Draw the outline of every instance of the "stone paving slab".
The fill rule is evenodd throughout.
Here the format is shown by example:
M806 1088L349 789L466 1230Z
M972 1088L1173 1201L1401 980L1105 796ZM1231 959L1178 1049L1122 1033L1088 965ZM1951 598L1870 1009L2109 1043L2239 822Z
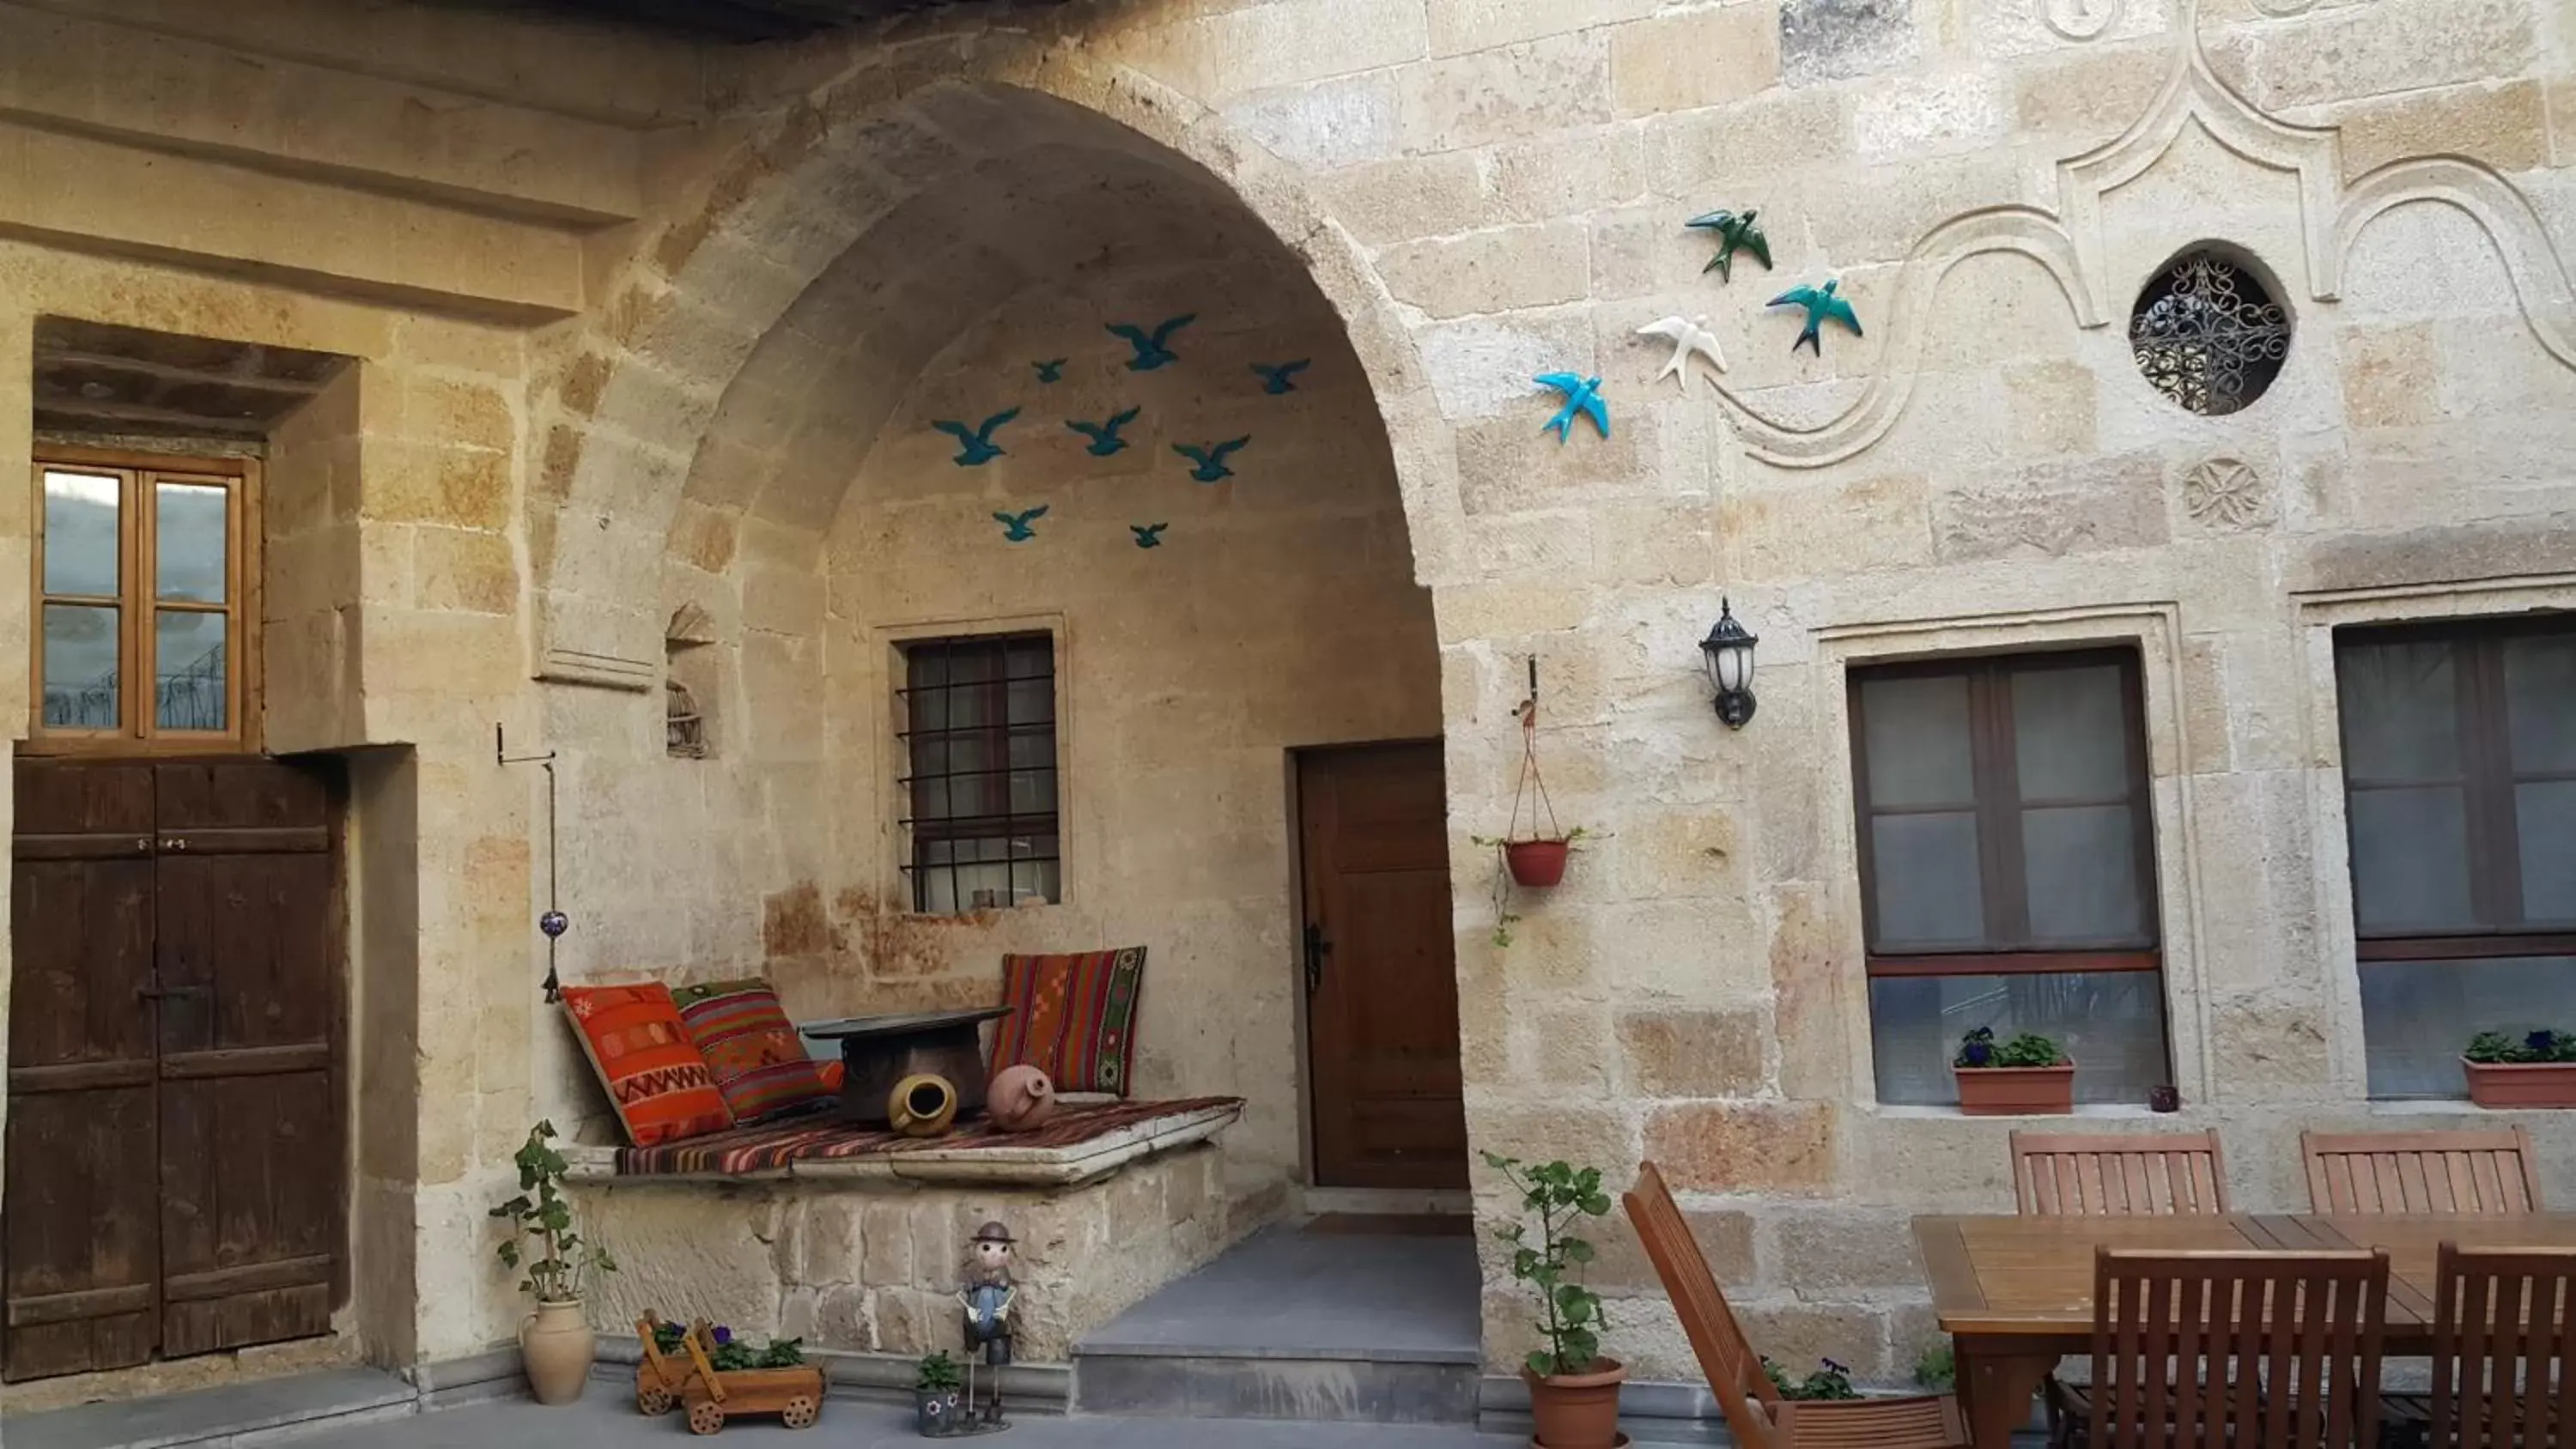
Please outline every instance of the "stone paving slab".
M1467 1237L1313 1233L1283 1224L1266 1230L1197 1271L1159 1290L1076 1344L1075 1356L1130 1355L1320 1359L1477 1365L1481 1360L1479 1310L1481 1284L1474 1241Z
M257 1442L279 1438L281 1426L357 1434L382 1431L386 1419L411 1417L417 1396L415 1388L392 1375L363 1367L293 1375L178 1394L88 1405L0 1419L0 1444L9 1449L156 1449L160 1446ZM350 1427L359 1421L368 1424L366 1431Z

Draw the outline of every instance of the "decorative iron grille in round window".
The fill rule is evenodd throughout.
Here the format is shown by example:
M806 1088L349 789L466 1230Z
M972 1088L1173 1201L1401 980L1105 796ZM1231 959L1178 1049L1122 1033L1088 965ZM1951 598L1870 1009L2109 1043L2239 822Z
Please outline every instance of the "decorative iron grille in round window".
M2129 336L2136 365L2147 381L2183 408L2209 417L2234 413L2261 396L2280 373L2293 330L2288 315L2256 274L2216 251L2198 247L2180 255L2142 289L2133 308Z

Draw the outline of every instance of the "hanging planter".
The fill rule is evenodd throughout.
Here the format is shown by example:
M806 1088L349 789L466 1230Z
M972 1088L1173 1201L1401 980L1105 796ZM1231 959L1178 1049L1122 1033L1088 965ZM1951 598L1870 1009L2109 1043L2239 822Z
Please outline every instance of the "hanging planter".
M1501 948L1512 944L1511 928L1520 918L1510 911L1510 889L1515 884L1527 890L1547 890L1562 883L1574 844L1587 834L1581 827L1566 830L1555 817L1536 755L1537 692L1535 658L1530 661L1530 695L1515 709L1523 734L1524 748L1512 811L1505 834L1501 838L1472 837L1477 844L1495 847L1500 858L1494 896L1496 920L1494 943Z
M1561 883L1571 851L1570 839L1531 839L1505 842L1502 848L1507 867L1513 881L1522 887L1534 889L1549 888Z

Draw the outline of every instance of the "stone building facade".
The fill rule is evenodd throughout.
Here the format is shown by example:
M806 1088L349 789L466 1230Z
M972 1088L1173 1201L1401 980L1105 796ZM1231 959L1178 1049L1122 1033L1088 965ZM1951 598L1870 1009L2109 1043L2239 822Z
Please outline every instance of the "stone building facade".
M2004 1124L1944 1104L1949 1028L1995 1019L2059 1030L2092 1062L2086 1127L2147 1128L2142 1085L2179 1087L2182 1125L2222 1129L2241 1202L2296 1205L2301 1128L2468 1119L2401 1021L2498 1028L2572 1005L2575 828L2553 791L2568 679L2563 635L2467 630L2416 664L2506 683L2503 714L2461 694L2461 731L2513 740L2513 767L2392 725L2451 698L2366 647L2378 625L2530 619L2575 605L2576 10L2541 0L1146 0L953 7L795 43L741 48L566 20L320 0L0 2L0 454L55 442L44 360L67 322L347 359L262 438L262 744L348 757L354 1282L328 1355L432 1363L504 1342L518 1317L482 1221L533 1118L602 1121L594 1087L537 982L768 973L799 1017L987 1000L999 951L1152 945L1140 1090L1248 1099L1205 1177L1229 1236L1296 1208L1306 1181L1290 749L1438 736L1445 750L1466 1133L1476 1149L1666 1169L1766 1350L1898 1379L1931 1333L1907 1218L2009 1205ZM1018 630L1054 639L1062 872L1051 904L930 915L908 896L891 674L906 640ZM2271 304L2239 408L2187 406L2140 372L2131 316L2192 260ZM1490 850L1512 810L1530 659L1554 809L1595 837L1497 945ZM1651 1274L1612 1228L1613 1349L1647 1379L1694 1376ZM1920 941L2031 947L2056 902L2096 960L1943 987ZM2082 789L1960 801L1943 776L2013 751L1967 716L2007 716ZM1698 647L1724 599L1760 640L1756 717L1736 731L1715 719ZM2522 803L2515 914L2495 915L2494 817L2419 796L2466 771ZM2019 822L2009 891L1885 821ZM1193 312L1192 368L1131 373L1099 329ZM1806 352L1776 294L1833 277L1861 322ZM1549 436L1551 371L1601 377L1612 426ZM1715 209L1759 212L1772 261L1707 273ZM1015 406L1000 460L965 470L932 424ZM1728 369L1660 376L1672 349L1639 327L1704 316ZM2380 927L2450 921L2445 970L2508 975L2424 980ZM1193 485L1169 446L1251 435L1229 487ZM1058 421L1142 409L1132 450L1096 460ZM2551 1195L2576 1203L2576 1128L2537 1112ZM1523 1314L1489 1263L1488 1362L1520 1357ZM0 567L32 568L36 497L0 500ZM2079 651L2103 651L2095 694L2014 691ZM495 724L513 749L554 751L555 849L538 773L494 762ZM670 680L702 715L703 758L670 751ZM33 668L0 675L0 717L32 732ZM1246 387L1248 363L1311 359L1292 396ZM551 877L573 926L552 957L533 929ZM0 637L36 649L36 602L7 593ZM2501 923L2539 936L2511 952L2460 943ZM1023 545L990 518L1051 502ZM872 1320L844 1348L917 1349ZM2465 870L2458 909L2424 881Z

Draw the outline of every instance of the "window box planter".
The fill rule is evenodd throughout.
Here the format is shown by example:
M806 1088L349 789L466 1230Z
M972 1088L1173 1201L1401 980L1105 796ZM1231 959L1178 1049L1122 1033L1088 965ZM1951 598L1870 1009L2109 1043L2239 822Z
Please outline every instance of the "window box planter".
M2068 1061L2050 1067L2015 1067L1954 1068L1961 1114L1974 1116L2063 1115L2072 1113L2074 1062Z
M2539 1108L2548 1109L2576 1108L2576 1062L2484 1063L2462 1058L2471 1102L2485 1109Z

